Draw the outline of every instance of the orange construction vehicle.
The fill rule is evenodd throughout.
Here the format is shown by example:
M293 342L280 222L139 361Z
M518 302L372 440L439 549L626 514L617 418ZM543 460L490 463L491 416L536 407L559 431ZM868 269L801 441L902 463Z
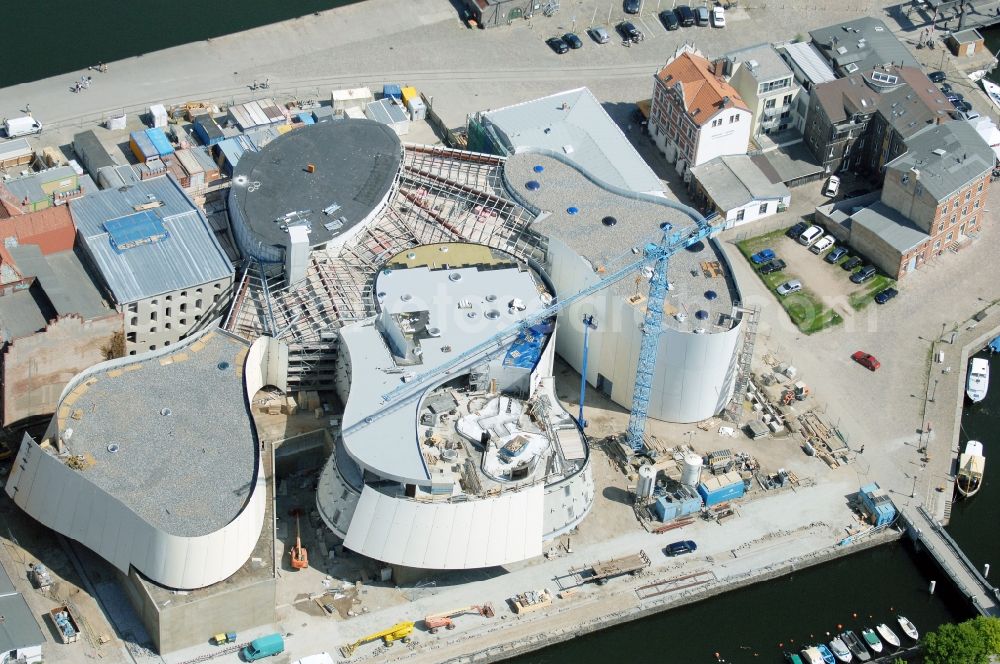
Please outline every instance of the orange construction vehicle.
M474 613L489 618L495 615L492 605L489 602L482 605L475 605L464 607L450 611L426 616L424 619L425 627L431 633L437 633L440 628L443 627L449 630L456 628L452 618L465 613Z
M307 551L301 544L299 525L299 514L296 512L296 541L290 552L291 557L290 562L291 567L296 570L308 568L308 555Z

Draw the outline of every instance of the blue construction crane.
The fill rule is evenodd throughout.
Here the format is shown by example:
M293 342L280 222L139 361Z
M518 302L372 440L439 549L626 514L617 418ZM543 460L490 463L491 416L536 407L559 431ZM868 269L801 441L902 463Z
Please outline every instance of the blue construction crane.
M674 232L671 224L665 223L660 227L664 232L660 243L648 243L643 249L641 258L615 271L599 281L532 314L431 370L413 376L383 395L383 405L379 410L343 430L345 437L403 406L422 392L419 388L423 385L487 360L506 351L509 343L533 326L549 319L570 306L614 284L624 278L651 265L652 274L645 318L643 324L638 366L627 435L628 442L634 450L639 451L644 447L643 437L656 361L658 341L662 323L664 298L667 292L667 263L672 255L705 239L713 229L705 219L688 208L676 205L696 221L696 227Z

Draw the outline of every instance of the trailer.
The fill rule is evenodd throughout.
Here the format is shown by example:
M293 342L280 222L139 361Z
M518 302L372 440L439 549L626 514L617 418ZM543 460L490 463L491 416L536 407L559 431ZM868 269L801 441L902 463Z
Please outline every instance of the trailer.
M80 628L71 611L67 605L61 605L50 610L49 615L63 643L68 644L78 641L80 633Z
M642 549L638 553L606 561L600 561L593 564L571 569L568 573L555 578L563 590L593 582L603 586L612 578L628 574L634 575L651 565L651 559Z

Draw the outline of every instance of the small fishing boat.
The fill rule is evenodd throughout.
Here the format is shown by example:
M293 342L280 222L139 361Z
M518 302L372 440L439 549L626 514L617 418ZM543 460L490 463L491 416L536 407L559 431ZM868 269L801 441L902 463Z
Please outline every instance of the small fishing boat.
M785 652L785 657L788 664L804 664L802 658L797 654L793 653L789 653Z
M984 358L975 357L971 359L968 375L966 393L969 399L973 403L979 403L986 397L988 390L990 369L988 360Z
M821 643L816 645L816 649L818 650L822 657L824 664L836 664L836 660L835 657L828 647L824 644Z
M807 664L824 664L824 660L819 650L814 645L801 651L802 656Z
M979 81L990 99L996 108L1000 109L1000 87L996 84L984 77Z
M865 642L872 651L877 654L882 652L883 648L883 644L873 629L863 629L861 635Z
M918 631L912 622L902 615L898 615L897 620L903 632L910 638L915 641L919 640L919 635Z
M965 451L960 457L958 471L956 477L956 490L961 497L967 498L976 494L981 486L985 468L985 457L983 453L983 446L981 442L973 440L968 440L966 446Z
M900 641L897 635L884 623L877 625L876 630L883 641L884 641L890 646L897 649L900 645Z
M832 639L829 643L829 646L835 657L842 663L847 664L853 660L853 656L842 639L838 636Z
M848 630L839 635L854 657L855 657L861 662L865 662L870 660L871 656L861 640L853 631Z

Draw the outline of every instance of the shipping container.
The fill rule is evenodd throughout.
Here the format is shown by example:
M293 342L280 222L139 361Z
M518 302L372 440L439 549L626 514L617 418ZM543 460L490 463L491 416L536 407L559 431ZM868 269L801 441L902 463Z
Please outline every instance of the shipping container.
M267 116L256 101L252 101L245 104L245 109L255 126L261 126L271 124Z
M23 138L0 143L0 168L10 168L30 164L34 159L35 153L26 139Z
M390 126L399 135L405 135L409 129L409 117L402 107L390 98L386 98L366 105L365 116L374 121Z
M402 96L401 89L398 84L384 84L382 94L383 98L392 98L397 100L401 100Z
M203 147L195 147L188 152L197 160L205 176L206 183L212 182L220 177L220 173L219 168L208 152L208 149Z
M306 125L310 125L315 124L315 120L311 112L301 112L296 115L297 121L301 123Z
M131 132L129 145L131 150L139 162L143 163L151 159L159 157L159 153L145 132L140 130Z
M279 106L271 99L267 97L267 99L258 100L258 105L267 118L270 123L285 122L287 117L283 109Z
M217 144L215 148L217 157L217 162L220 168L227 176L231 176L237 164L245 152L249 151L253 152L256 151L250 139L244 136L240 136L232 138L226 139Z
M149 160L148 161L137 166L138 173L141 180L146 180L166 174L167 170L167 165L157 157Z
M706 506L712 506L721 503L741 498L745 492L745 485L738 472L730 472L722 475L710 476L698 485L698 492L701 496Z
M236 105L229 108L228 113L228 123L231 127L234 125L242 131L245 131L256 126L251 119L242 105Z
M402 102L407 105L413 98L420 99L418 92L415 87L408 86L402 88L401 91Z
M312 110L312 116L317 123L328 122L340 118L335 110L331 107L324 106Z
M220 127L210 115L205 114L196 117L192 124L194 130L204 145L213 145L222 141L225 137Z
M363 110L368 103L374 101L374 97L371 91L366 87L349 89L335 90L331 92L332 107L336 111L344 113L351 108Z
M89 130L74 135L72 145L78 159L83 166L92 176L96 177L96 173L103 168L116 165L113 159L93 131Z
M150 120L150 125L155 128L165 128L168 124L168 116L165 106L161 104L153 104L148 109Z
M167 157L173 154L174 150L170 142L161 128L151 128L144 131L161 158Z

